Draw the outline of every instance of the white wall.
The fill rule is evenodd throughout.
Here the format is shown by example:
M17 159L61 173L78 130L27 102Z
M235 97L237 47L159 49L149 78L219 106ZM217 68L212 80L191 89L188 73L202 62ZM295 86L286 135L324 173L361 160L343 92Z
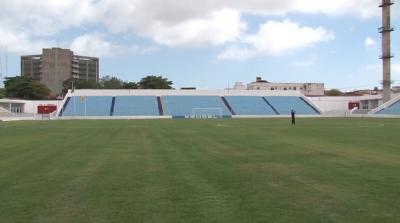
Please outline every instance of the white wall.
M286 91L290 92L292 91L296 91L309 96L319 96L324 95L324 84L322 83L277 83L257 82L253 82L249 84L248 85L248 89L251 90L261 90L274 91L270 89L273 88L276 90Z
M348 106L349 102L357 102L363 100L372 100L381 99L381 95L370 95L366 96L362 96L336 97L308 97L308 99L321 109L323 113L328 112L334 112L336 111L341 112L345 112L349 111Z
M69 92L67 96L117 96L132 95L144 96L187 95L222 96L226 96L230 95L235 96L302 96L299 92L281 91L233 90L161 90L75 90L74 93ZM354 101L381 99L381 96L377 95L371 95L369 96L345 97L308 97L306 98L319 108L323 113L330 112L348 112L348 103ZM5 103L9 102L12 103L19 103L24 104L24 113L37 113L37 105L47 105L49 104L56 105L59 111L62 101L58 100L40 101L0 99L0 102Z
M59 107L62 103L62 101L60 100L47 100L39 101L21 100L4 99L0 99L0 102L3 103L22 104L23 104L23 112L26 113L30 113L34 114L37 113L37 106L40 105L56 105L58 109Z
M56 105L58 109L62 102L61 100L49 100L45 101L27 101L27 102L24 109L25 113L37 113L37 107L40 105Z

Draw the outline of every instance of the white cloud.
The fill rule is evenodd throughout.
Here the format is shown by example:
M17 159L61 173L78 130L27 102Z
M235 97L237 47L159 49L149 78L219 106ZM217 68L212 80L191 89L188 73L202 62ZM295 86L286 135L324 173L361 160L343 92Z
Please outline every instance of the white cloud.
M75 26L79 26L92 20L95 11L92 0L60 0L56 1L52 0L2 0L0 11L0 21L17 30L23 30L33 36L40 36L53 35L65 29Z
M122 24L126 24L130 22L136 26L142 22L161 21L165 21L171 23L178 23L189 19L201 17L215 11L219 11L226 8L232 9L242 13L259 14L279 14L283 15L291 12L310 13L318 13L337 16L340 15L352 15L364 17L377 16L380 12L378 6L379 3L375 0L355 0L351 1L347 0L323 1L319 0L282 0L278 1L274 0L217 0L203 0L200 5L197 0L148 0L144 1L138 0L99 0L94 5L101 16L102 15L113 16L113 20L106 21L120 27L130 27L130 25L123 26ZM140 21L128 20L125 18L132 18L134 17Z
M114 50L115 51L120 51L119 46L114 45L108 41L104 39L102 35L100 34L85 34L74 39L71 43L69 47L72 50L76 53L79 54L91 56L99 56L99 57L112 54Z
M160 50L159 49L159 48L154 46L150 46L148 47L137 47L135 51L139 54L142 55L147 55L152 54Z
M0 31L10 33L15 36L23 35L26 42L30 42L34 45L39 45L56 36L68 29L79 28L83 26L94 27L105 27L108 32L126 32L149 38L160 44L176 47L187 47L209 45L221 45L240 39L246 29L246 25L241 15L246 14L261 15L285 15L289 13L303 13L322 14L332 16L350 15L364 18L380 15L377 0L338 0L332 1L310 0L216 0L204 0L200 3L196 0L63 0L3 0L0 9ZM278 51L286 46L273 47L265 45L264 41L257 40L255 35L249 44L269 47L268 51ZM287 44L285 52L291 48L298 48ZM16 52L20 46L10 45ZM106 49L108 44L99 44ZM258 35L271 35L267 33L259 33ZM292 41L287 41L293 44L297 44ZM399 7L400 3L394 6ZM0 44L5 41L0 40Z
M241 47L243 48L233 47L229 48L218 57L220 59L236 59L245 60L257 55L268 55L277 56L289 53L307 47L309 47L319 42L326 42L334 39L334 34L321 27L316 28L301 26L298 24L289 20L285 20L281 22L275 21L269 21L262 25L257 33L253 35L249 35L243 38L242 42L249 45L249 47Z
M375 40L373 38L369 37L366 38L364 43L365 47L370 48L376 48L377 44Z
M246 28L246 24L241 21L240 14L238 11L224 9L224 10L213 12L204 18L191 19L175 25L167 25L161 22L156 24L148 31L147 35L152 37L158 43L170 46L187 46L191 47L205 45L203 44L221 45L238 39Z
M47 47L55 44L55 42L54 41L46 40L37 40L33 39L27 34L23 32L20 32L16 33L12 31L1 29L0 30L0 46L8 47L7 48L9 52L12 52L19 53L32 54L40 52L42 48Z
M316 28L306 27L302 27L298 24L289 20L285 20L282 22L270 21L260 26L260 29L257 34L248 36L244 41L254 46L257 50L268 54L277 55L283 54L288 52L310 46L318 42L328 41L334 39L334 36L332 32L328 31L321 27Z
M196 46L208 44L216 45L228 42L235 39L244 29L244 22L240 20L240 15L244 13L251 14L276 15L277 14L284 15L291 12L322 14L333 16L349 15L361 17L369 17L379 15L380 12L376 0L360 0L356 1L340 0L331 1L311 0L282 0L278 1L274 0L203 0L200 5L197 0L148 0L144 1L136 0L100 0L95 5L98 19L110 29L114 31L125 32L132 30L138 34L143 36L150 37L158 43L170 46Z
M379 15L380 12L377 7L379 2L375 0L351 0L353 1L345 0L326 1L316 0L293 0L293 9L300 12L309 13L319 13L338 16L343 15L353 15L360 16L366 18Z
M127 46L118 44L108 40L101 34L96 33L92 34L85 34L76 38L67 46L77 54L85 55L89 56L104 57L113 56L123 54L150 54L155 52L159 49L155 47L141 47L134 45Z

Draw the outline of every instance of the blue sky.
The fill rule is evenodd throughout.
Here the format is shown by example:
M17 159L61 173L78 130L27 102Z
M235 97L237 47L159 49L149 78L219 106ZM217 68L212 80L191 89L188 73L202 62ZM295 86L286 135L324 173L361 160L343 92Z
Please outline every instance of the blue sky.
M237 82L251 83L257 75L273 82L324 82L327 88L336 88L348 90L380 86L381 76L380 59L380 37L377 31L381 20L377 0L332 1L310 0L250 0L246 1L232 0L205 0L201 2L192 0L183 1L179 0L46 0L39 1L25 0L3 0L0 10L0 38L2 73L5 74L5 62L4 53L6 46L8 53L8 75L13 76L20 74L20 56L27 54L40 54L41 48L56 47L70 48L78 54L100 57L100 76L112 75L128 81L139 81L141 77L152 74L161 75L173 81L175 88L193 86L204 89L222 89ZM400 67L399 40L400 35L397 30L392 36L392 51L396 56L393 61L393 81L400 86ZM399 27L399 3L394 3L392 24L396 31Z

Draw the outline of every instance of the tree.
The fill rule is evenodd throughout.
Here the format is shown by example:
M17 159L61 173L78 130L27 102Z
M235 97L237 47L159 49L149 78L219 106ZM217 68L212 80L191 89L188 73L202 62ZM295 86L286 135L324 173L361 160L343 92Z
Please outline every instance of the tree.
M18 77L13 77L7 78L4 82L6 96L11 98L15 98L31 100L39 100L48 99L51 91L47 87L47 86L39 82L28 77L20 76L16 76Z
M101 78L100 82L100 86L104 89L122 89L123 87L123 81L120 79L116 77L115 77L108 76L108 75L102 78Z
M75 89L172 89L173 82L168 80L168 79L161 76L149 76L142 78L140 82L132 82L124 81L118 78L107 75L100 79L99 83L92 81L83 80L75 79L71 78L63 82L63 93L64 95L69 91L67 90L72 88L72 81Z
M6 96L6 92L4 88L0 88L0 99L5 97Z
M327 97L328 96L340 96L344 94L340 91L341 90L336 89L332 89L326 92Z
M65 95L68 91L68 89L72 89L72 84L74 87L74 89L98 89L102 87L95 81L89 80L82 80L71 78L66 80L63 83L63 94Z
M135 82L123 82L122 87L124 89L137 89L139 88L139 84Z
M163 78L162 76L147 76L143 78L142 78L140 82L139 83L140 88L143 89L172 89L173 82L168 80L167 78Z

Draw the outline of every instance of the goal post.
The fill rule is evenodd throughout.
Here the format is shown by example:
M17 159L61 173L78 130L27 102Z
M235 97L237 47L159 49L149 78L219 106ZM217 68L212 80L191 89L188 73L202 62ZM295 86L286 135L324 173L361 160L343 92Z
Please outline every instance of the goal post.
M192 111L190 118L196 119L200 119L219 118L223 118L223 110L224 109L216 107L218 108L193 108Z

